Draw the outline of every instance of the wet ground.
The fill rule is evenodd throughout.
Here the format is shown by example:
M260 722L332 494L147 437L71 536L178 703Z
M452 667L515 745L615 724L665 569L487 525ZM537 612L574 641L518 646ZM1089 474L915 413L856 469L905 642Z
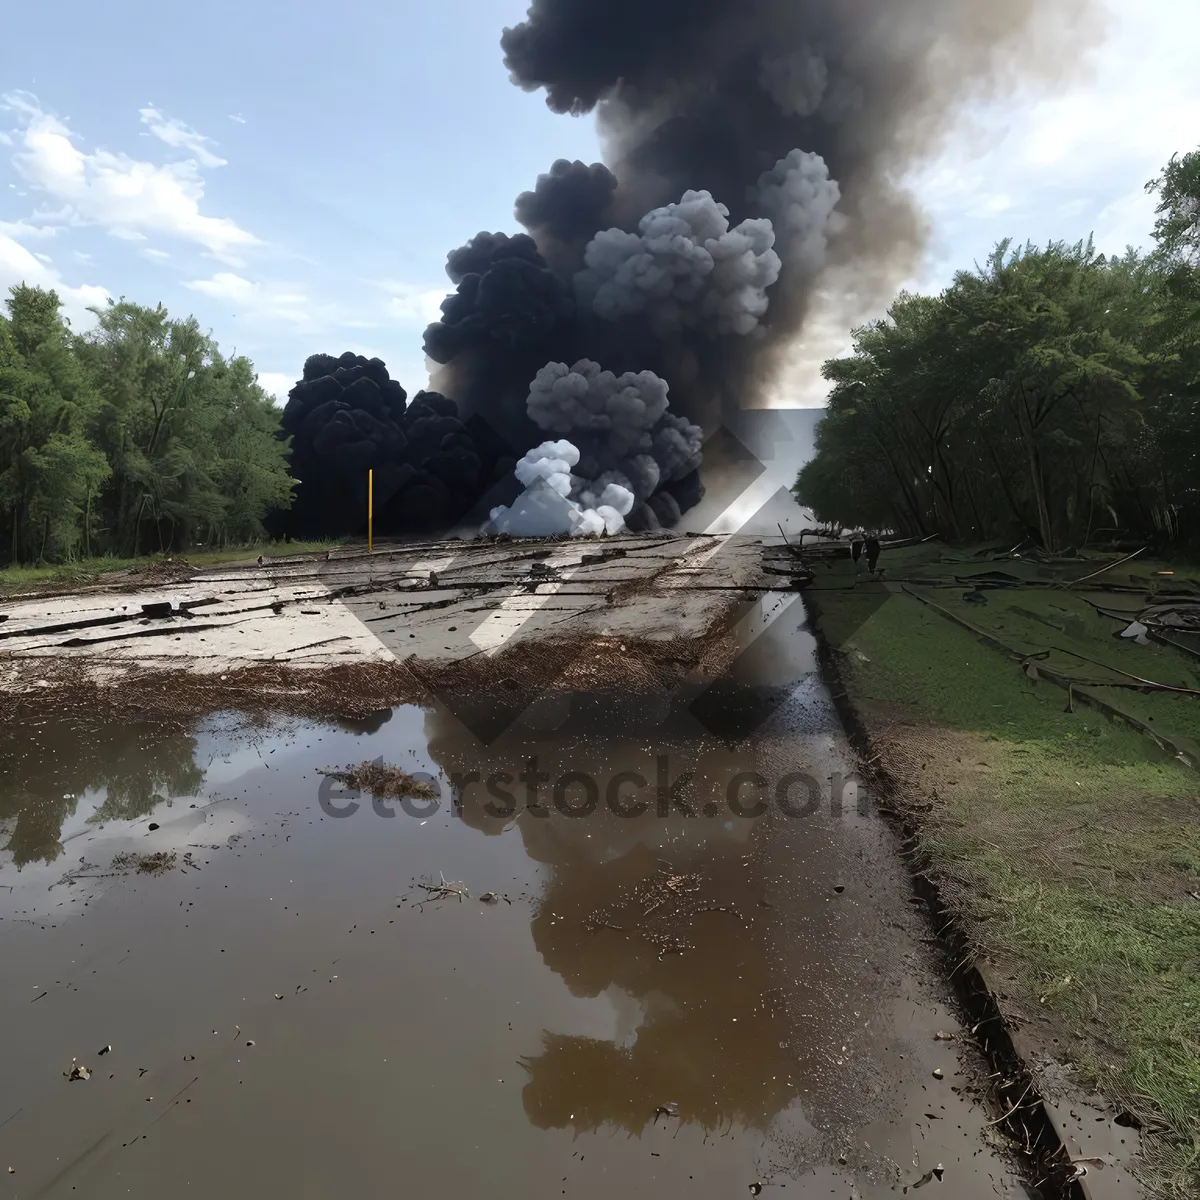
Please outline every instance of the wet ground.
M334 552L207 569L164 582L96 585L79 591L9 599L0 604L0 685L9 691L43 688L52 668L69 662L77 676L116 681L139 669L170 669L213 677L251 664L276 663L304 670L357 662L458 661L497 653L518 642L548 637L633 636L654 639L702 636L746 587L760 592L763 538L742 535L626 535L548 543L543 538L499 543L482 538L433 541L340 547Z
M483 722L471 704L393 710L361 723L254 726L228 716L180 726L39 721L4 734L0 755L0 1196L228 1196L680 1197L945 1195L960 1200L1024 1195L979 1097L985 1072L955 1018L890 830L860 793L794 595L764 600L729 681L653 695L558 695ZM378 758L436 780L442 800L382 801L351 795L319 771ZM160 855L145 873L119 854Z

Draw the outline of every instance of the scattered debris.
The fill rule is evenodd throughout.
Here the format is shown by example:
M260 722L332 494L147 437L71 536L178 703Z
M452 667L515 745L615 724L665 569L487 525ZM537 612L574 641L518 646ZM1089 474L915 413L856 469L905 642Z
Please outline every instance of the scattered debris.
M944 1071L940 1068L935 1068L933 1072L934 1078L940 1080L944 1078Z
M461 902L465 898L470 899L469 889L464 883L447 881L443 874L439 873L439 882L435 884L418 883L419 887L430 894L430 900L454 897ZM422 907L419 903L417 907Z
M935 1180L941 1183L944 1173L944 1167L939 1163L936 1167L928 1171L913 1183L904 1187L903 1191L905 1195L911 1190L916 1190Z
M73 1060L73 1064L71 1068L68 1072L64 1072L64 1077L71 1081L81 1080L86 1081L90 1079L91 1075L91 1070L85 1066Z
M495 892L486 892L479 897L480 901L487 904L498 904L499 898Z
M378 761L367 761L356 767L343 771L319 771L318 773L333 779L357 791L365 792L377 798L388 798L401 799L408 798L434 800L438 798L439 792L436 786L430 782L416 779L398 767Z
M1124 629L1117 634L1118 637L1132 639L1138 644L1144 646L1150 644L1147 637L1148 627L1142 622L1136 619Z
M109 1053L112 1049L111 1045L106 1045L97 1052L99 1056L103 1056Z
M935 1035L935 1040L940 1041L951 1041L955 1040L955 1034L940 1030Z
M147 829L151 832L156 831L160 828L159 824L155 822L150 822Z
M176 852L161 851L151 854L142 854L135 852L122 852L113 857L112 866L113 871L136 871L143 874L162 875L173 869L177 865L178 857Z
M635 927L642 938L658 949L660 960L668 953L680 954L692 949L694 945L685 932L696 916L706 913L732 914L746 925L746 917L734 906L702 903L698 896L704 881L702 875L677 873L668 863L660 863L658 873L641 880L626 890L613 904L596 909L583 924L590 934L605 929L622 932Z

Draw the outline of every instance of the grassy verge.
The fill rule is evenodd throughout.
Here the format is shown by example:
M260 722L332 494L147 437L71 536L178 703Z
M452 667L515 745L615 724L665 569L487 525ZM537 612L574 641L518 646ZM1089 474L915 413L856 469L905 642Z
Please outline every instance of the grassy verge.
M45 587L66 587L94 582L103 576L149 568L167 562L184 564L200 568L228 563L250 561L260 554L268 558L293 556L325 551L337 543L322 541L298 542L272 542L218 550L199 550L188 554L166 555L159 554L129 558L109 556L77 560L69 563L12 566L0 569L0 595L17 593Z
M942 891L1001 994L1001 1005L1042 1053L1074 1066L1082 1091L1098 1090L1134 1114L1143 1124L1145 1154L1139 1169L1152 1194L1173 1199L1200 1195L1200 773L1130 726L1078 701L1067 712L1066 694L892 583L855 582L849 563L817 568L818 629L839 654L845 685L914 824ZM1118 680L1113 668L1177 686L1197 688L1200 660L1172 647L1120 639L1121 620L1101 616L1076 589L1018 587L987 593L986 603L968 602L954 577L1008 566L923 547L888 561L886 575L925 580L909 585L1023 654L1050 652L1043 661L1074 678ZM1176 742L1200 744L1200 698L1099 686L1093 692ZM1165 578L1181 592L1193 586L1184 573L1159 577L1155 563L1137 565L1147 590ZM1074 579L1100 564L1024 569L1028 583L1056 572ZM1107 592L1101 603L1111 610L1115 597L1134 610L1146 597Z

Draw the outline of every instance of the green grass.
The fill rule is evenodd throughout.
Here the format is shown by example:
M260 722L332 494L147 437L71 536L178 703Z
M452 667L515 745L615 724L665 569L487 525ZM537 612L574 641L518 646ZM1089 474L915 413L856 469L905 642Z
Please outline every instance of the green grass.
M147 567L170 559L197 567L204 567L234 562L253 561L260 553L268 558L283 557L322 552L339 543L326 541L265 542L248 546L167 555L159 554L128 558L109 556L82 559L67 563L10 566L0 569L0 595L24 592L47 586L54 587L87 584L105 575Z
M1200 1195L1200 899L1200 789L1200 776L1134 729L1080 704L1067 714L1063 689L1027 678L1018 665L893 585L862 583L840 564L832 572L819 567L815 587L821 632L844 653L846 687L870 727L900 721L890 734L909 749L895 773L949 904L1004 993L1007 1010L1048 1053L1075 1064L1084 1091L1095 1088L1141 1116L1150 1130L1140 1171L1152 1194L1175 1199ZM1071 592L1030 589L989 593L987 606L963 603L963 589L936 588L929 598L1022 651L1059 646L1150 679L1196 687L1196 661L1169 648L1113 639L1118 622L1102 617ZM1104 699L1178 738L1200 739L1200 708L1195 699L1104 688ZM920 546L887 562L887 575L930 579L1010 567ZM1096 679L1103 669L1055 652L1054 668ZM1029 565L1025 579L1060 570ZM1094 569L1084 562L1068 578Z

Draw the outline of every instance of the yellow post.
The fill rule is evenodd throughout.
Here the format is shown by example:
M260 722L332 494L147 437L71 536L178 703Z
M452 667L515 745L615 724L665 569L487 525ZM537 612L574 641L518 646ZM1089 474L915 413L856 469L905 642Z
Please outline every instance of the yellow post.
M369 469L368 476L368 549L369 553L373 552L373 469Z

